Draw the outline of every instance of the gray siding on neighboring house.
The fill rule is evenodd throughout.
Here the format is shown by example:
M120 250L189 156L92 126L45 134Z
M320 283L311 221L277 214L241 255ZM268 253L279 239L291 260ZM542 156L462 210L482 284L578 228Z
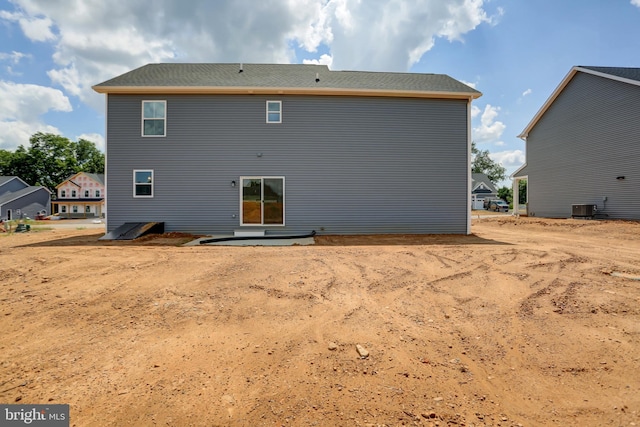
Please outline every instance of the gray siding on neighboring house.
M50 213L50 194L45 188L41 187L30 191L28 188L21 190L16 194L7 194L0 198L0 218L4 219L8 219L8 211L11 210L11 219L20 219L16 210L20 210L22 215L34 219L37 213L43 210L48 214Z
M469 171L468 167L467 100L314 96L186 95L158 96L110 95L108 99L107 156L107 232L126 222L139 221L165 221L165 230L213 234L227 234L240 227L240 176L285 176L285 226L261 226L275 232L299 233L314 230L325 234L394 233L467 233ZM141 137L141 100L167 99L167 137ZM133 198L133 169L154 169L154 198ZM265 100L282 100L282 124L265 124ZM231 188L231 180L239 184Z
M28 187L24 182L19 179L7 177L5 177L7 180L0 184L0 196L9 193L18 191Z
M559 95L529 133L526 146L527 167L517 175L528 175L529 202L528 211L530 215L549 217L571 217L571 204L595 204L612 218L640 219L640 87L618 81L578 72ZM624 176L625 180L617 180L618 176ZM603 197L608 199L603 207Z

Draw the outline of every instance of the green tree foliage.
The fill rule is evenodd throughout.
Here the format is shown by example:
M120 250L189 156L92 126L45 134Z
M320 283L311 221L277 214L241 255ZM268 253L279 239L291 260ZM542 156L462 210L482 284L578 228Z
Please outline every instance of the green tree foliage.
M75 142L59 135L38 132L30 138L30 145L28 149L21 145L13 152L5 150L0 150L0 175L7 176L18 176L30 185L41 185L55 193L55 186L77 172L104 173L104 155L96 148L94 143L83 139Z
M497 196L505 201L511 205L513 201L513 188L504 186L498 189ZM523 204L527 203L527 180L519 180L518 184L519 190L518 188L519 196L518 203L522 205Z
M528 181L524 179L519 181L519 204L524 204L528 202L527 197L527 189Z
M480 150L476 147L475 142L472 142L472 163L471 165L473 173L482 173L486 174L490 181L494 184L503 180L506 178L506 168L491 159L488 150Z
M513 194L512 188L504 186L500 188L499 187L497 194L498 197L503 200L509 204L511 204L513 200L513 197L512 192Z

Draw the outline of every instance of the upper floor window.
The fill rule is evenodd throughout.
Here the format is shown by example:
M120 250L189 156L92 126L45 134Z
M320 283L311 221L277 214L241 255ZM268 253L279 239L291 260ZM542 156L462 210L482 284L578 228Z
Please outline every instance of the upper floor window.
M134 188L133 197L153 197L153 170L134 170Z
M60 192L60 196L61 198L65 198L66 196L66 190L61 190Z
M96 190L95 191L95 197L100 197L100 190L98 189Z
M76 198L77 196L76 190L72 190L71 192L71 196L72 198Z
M90 193L89 190L85 190L84 195L85 198L89 198L90 197Z
M166 135L166 101L142 101L142 136L162 137Z
M282 123L282 101L266 101L266 123Z

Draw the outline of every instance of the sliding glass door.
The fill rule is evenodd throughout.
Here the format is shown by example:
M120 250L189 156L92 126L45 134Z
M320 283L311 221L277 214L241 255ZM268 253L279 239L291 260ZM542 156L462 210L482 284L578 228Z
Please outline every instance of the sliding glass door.
M284 177L241 177L242 206L241 225L284 225Z

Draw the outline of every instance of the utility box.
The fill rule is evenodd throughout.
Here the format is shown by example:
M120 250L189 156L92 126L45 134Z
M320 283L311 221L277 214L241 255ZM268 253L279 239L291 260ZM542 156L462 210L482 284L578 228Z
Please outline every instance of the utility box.
M572 218L590 218L594 216L594 211L596 210L596 206L592 204L573 204L572 207Z

